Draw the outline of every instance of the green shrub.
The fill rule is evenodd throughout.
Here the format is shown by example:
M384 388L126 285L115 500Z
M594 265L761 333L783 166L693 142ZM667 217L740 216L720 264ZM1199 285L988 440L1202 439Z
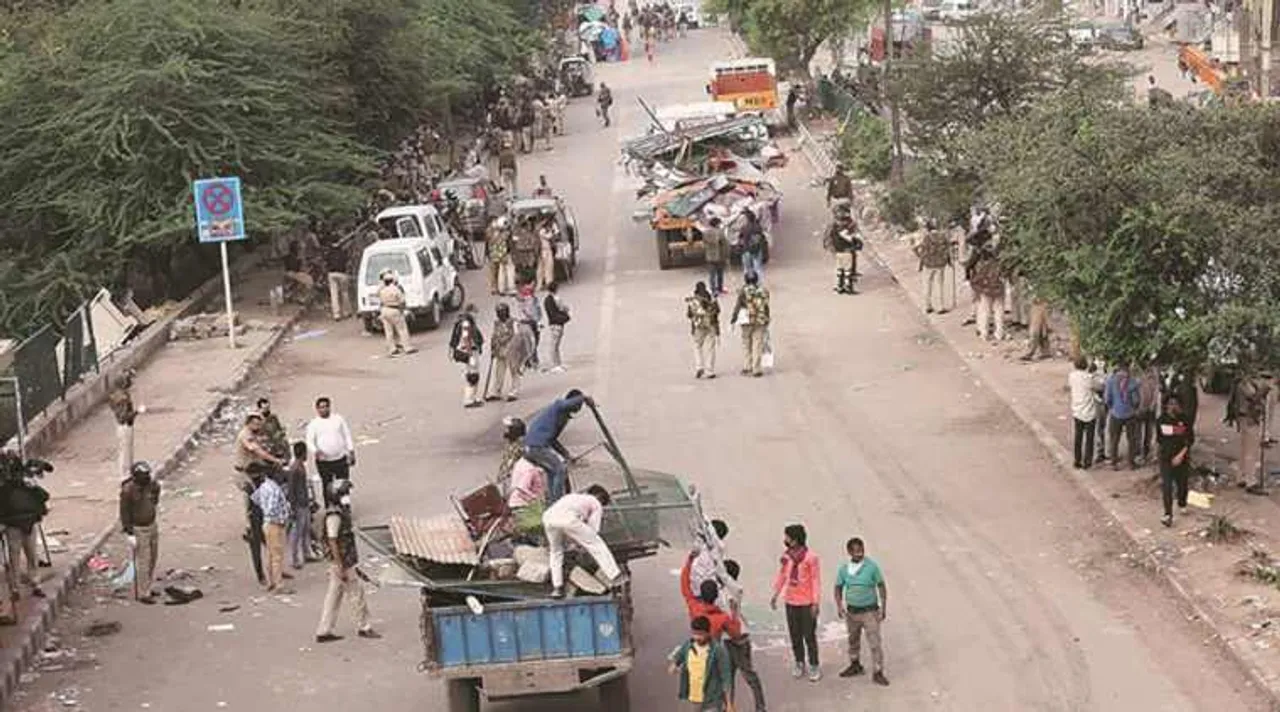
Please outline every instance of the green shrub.
M841 139L839 154L841 160L848 166L852 176L879 181L887 180L890 175L892 163L892 147L890 130L886 121L880 117L869 114L860 113L855 115L845 129Z

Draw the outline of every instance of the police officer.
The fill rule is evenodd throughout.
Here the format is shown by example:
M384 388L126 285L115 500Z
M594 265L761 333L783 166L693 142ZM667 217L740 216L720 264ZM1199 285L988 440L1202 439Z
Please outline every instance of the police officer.
M324 520L324 538L326 546L326 557L330 563L329 583L322 610L322 614L316 633L316 643L326 643L342 639L334 631L338 611L345 597L349 600L356 620L357 634L360 638L377 639L382 637L372 627L363 585L358 567L359 560L350 506L351 480L336 479L330 485L330 502Z
M382 285L377 292L380 305L380 319L384 330L389 356L394 357L399 355L416 353L417 350L410 345L408 328L405 314L407 305L404 289L399 283L395 272L388 269L381 273Z
M837 164L833 175L828 181L827 187L826 200L829 207L842 202L851 203L853 196L853 187L851 179L846 175L844 164Z
M861 249L863 244L857 233L857 226L853 219L849 206L846 204L837 208L835 217L829 229L829 240L831 248L835 255L836 267L836 281L835 292L842 294L855 294L856 259L857 251Z
M760 284L758 276L753 272L747 272L744 285L739 291L730 323L739 324L739 314L745 310L747 320L741 325L744 351L744 364L741 374L756 377L763 376L762 362L767 334L770 322L770 296L768 290Z
M483 335L475 320L476 307L468 303L454 325L450 342L450 353L453 360L463 366L465 383L463 404L465 408L482 407L483 403L478 391L480 377L479 366L484 342Z
M146 604L154 603L153 585L158 553L158 504L161 488L160 484L153 479L151 466L145 460L132 464L130 477L122 483L119 504L121 528L128 540L135 569L134 593L137 601Z
M938 313L946 313L944 290L946 270L952 263L950 242L945 233L937 229L937 222L931 219L927 221L925 234L920 243L914 248L919 261L919 270L923 272L923 288L926 313L934 313L933 298L934 286L937 286L940 307Z

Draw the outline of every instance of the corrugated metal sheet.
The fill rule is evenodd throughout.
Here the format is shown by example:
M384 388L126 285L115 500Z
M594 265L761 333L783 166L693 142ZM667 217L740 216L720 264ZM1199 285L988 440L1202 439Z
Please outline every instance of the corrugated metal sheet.
M479 553L464 522L454 513L426 519L393 516L389 523L393 545L397 554L408 556L444 564L478 565Z

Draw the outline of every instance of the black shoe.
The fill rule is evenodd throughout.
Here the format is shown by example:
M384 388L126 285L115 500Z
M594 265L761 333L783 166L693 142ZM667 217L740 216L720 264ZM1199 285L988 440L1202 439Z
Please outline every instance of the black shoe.
M927 307L925 311L925 313L930 314L934 313L936 311L931 307Z
M1173 520L1172 515L1164 515L1161 520L1162 525L1166 527L1171 527Z
M962 322L962 326L967 326L971 325L976 324L976 318L968 317Z
M937 310L937 314L941 315L944 314L948 313L950 310L946 308L941 308Z
M328 634L317 635L315 639L317 643L326 643L338 641L343 639L343 636L341 636L330 633Z
M1084 469L1081 463L1079 462L1074 462L1073 464L1073 468L1076 469Z
M878 671L873 674L872 678L875 683L882 686L889 686L889 682L887 678L882 671Z
M357 632L358 637L366 639L374 639L374 640L382 638L381 634L372 629L365 630L361 630Z
M697 369L695 373L695 379L699 379L703 378L704 374L704 373L703 369Z
M865 670L860 662L854 661L848 667L841 671L837 676L844 678L848 678L864 674Z

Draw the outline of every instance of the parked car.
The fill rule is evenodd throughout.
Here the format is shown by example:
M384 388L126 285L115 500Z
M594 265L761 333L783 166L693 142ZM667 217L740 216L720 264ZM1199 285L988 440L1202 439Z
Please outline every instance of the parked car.
M536 216L554 215L559 232L555 248L555 279L562 281L572 281L576 266L579 247L578 225L572 210L565 206L561 198L551 197L533 197L513 200L508 204L508 214L513 225L518 220Z
M461 176L443 179L432 194L432 202L438 206L447 200L450 193L461 203L461 223L468 236L474 240L483 240L486 229L491 219L501 213L502 189L486 177L480 176Z
M1135 51L1143 49L1145 42L1144 36L1133 27L1125 24L1112 23L1099 26L1097 38L1097 44L1099 48L1114 51Z
M358 275L357 313L370 333L380 332L382 328L379 317L381 306L378 296L381 280L380 275L387 270L394 272L404 290L410 327L421 324L430 330L440 326L443 310L455 310L461 307L465 299L465 292L456 269L443 252L439 241L428 238L393 238L374 242L367 247L362 254Z
M977 4L975 0L942 0L938 13L939 20L945 23L955 22L959 22L969 18L978 12Z

